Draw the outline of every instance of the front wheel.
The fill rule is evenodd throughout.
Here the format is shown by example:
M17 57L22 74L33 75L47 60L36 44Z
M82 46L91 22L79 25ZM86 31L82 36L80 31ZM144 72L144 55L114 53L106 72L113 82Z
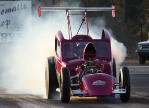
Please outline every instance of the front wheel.
M145 58L144 58L141 56L139 56L139 63L141 64L145 64Z
M116 66L115 59L113 57L113 62L112 67L113 71L113 75L116 79Z
M126 89L126 93L124 94L120 94L120 98L122 102L128 102L130 99L130 80L129 69L127 67L123 67L121 70L119 78L119 82L121 86L121 88Z
M60 89L60 95L62 103L68 103L70 100L70 76L68 68L64 67L63 67L61 71L61 76Z

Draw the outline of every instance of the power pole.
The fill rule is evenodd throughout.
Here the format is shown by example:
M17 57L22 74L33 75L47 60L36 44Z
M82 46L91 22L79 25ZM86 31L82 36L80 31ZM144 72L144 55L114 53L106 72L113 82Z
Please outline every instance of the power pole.
M126 20L126 12L125 8L126 10L125 4L125 0L122 0L123 8L124 16L123 20L124 19L125 22Z

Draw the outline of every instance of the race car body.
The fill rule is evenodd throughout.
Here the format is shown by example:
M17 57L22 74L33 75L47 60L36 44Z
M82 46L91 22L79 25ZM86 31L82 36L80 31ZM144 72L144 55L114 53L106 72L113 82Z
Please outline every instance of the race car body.
M111 43L110 34L107 30L103 29L101 36L101 38L93 39L89 34L88 22L87 21L86 14L87 10L89 11L106 10L104 11L115 10L112 8L44 8L38 7L39 14L42 9L46 11L49 9L49 11L53 10L61 10L66 9L66 13L68 21L68 23L69 39L65 39L63 35L62 31L58 31L58 32L55 37L55 50L56 56L48 57L47 62L46 71L45 69L46 88L47 98L52 100L57 88L61 89L60 90L60 97L62 102L66 103L70 101L71 96L90 97L94 96L98 97L103 96L113 96L116 94L120 94L120 97L123 102L125 102L129 101L130 97L130 82L129 71L127 67L125 67L121 68L120 72L119 81L115 80L117 79L116 72L116 64L111 52ZM76 35L72 36L69 15L69 10L82 11L84 11L84 19L83 19L78 31ZM80 29L80 28L83 23L86 24L87 31L86 34L80 34L78 33Z

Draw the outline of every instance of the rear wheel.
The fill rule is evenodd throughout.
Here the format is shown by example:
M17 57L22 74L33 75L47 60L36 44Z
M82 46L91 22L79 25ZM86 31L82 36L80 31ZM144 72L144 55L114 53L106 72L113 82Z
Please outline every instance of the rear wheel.
M54 61L54 57L49 57L47 61L47 63L45 71L45 78L46 92L47 99L53 99L56 93L56 89L58 84L56 73Z
M120 98L122 102L128 102L130 99L130 80L129 69L127 67L123 67L121 70L120 74L119 79L120 84L123 89L126 89L126 93L124 94L120 94Z
M60 93L61 101L64 103L66 103L70 101L70 77L68 68L64 67L63 67L61 71L61 76L60 89Z
M141 64L145 64L145 60L146 62L145 58L144 58L141 56L139 56L139 63Z

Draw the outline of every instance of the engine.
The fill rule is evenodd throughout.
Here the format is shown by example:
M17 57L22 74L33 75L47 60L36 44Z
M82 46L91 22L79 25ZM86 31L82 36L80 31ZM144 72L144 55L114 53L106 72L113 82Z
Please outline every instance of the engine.
M75 70L76 71L76 75L72 77L74 78L78 78L78 80L79 80L83 79L81 78L89 74L103 73L102 72L102 68L105 66L103 65L98 64L100 63L96 63L96 50L93 44L92 43L88 43L85 47L83 53L83 57L84 63L82 63L82 65L77 66Z
M83 67L83 70L80 74L80 78L81 78L86 75L91 74L102 73L102 72L100 68L102 68L100 66L96 65L95 61L91 60L89 60L85 62L82 67Z
M92 43L88 43L84 49L83 54L83 58L85 62L83 65L84 67L82 74L83 76L89 74L99 73L102 71L98 69L98 67L95 62L96 58L96 51L95 47Z

